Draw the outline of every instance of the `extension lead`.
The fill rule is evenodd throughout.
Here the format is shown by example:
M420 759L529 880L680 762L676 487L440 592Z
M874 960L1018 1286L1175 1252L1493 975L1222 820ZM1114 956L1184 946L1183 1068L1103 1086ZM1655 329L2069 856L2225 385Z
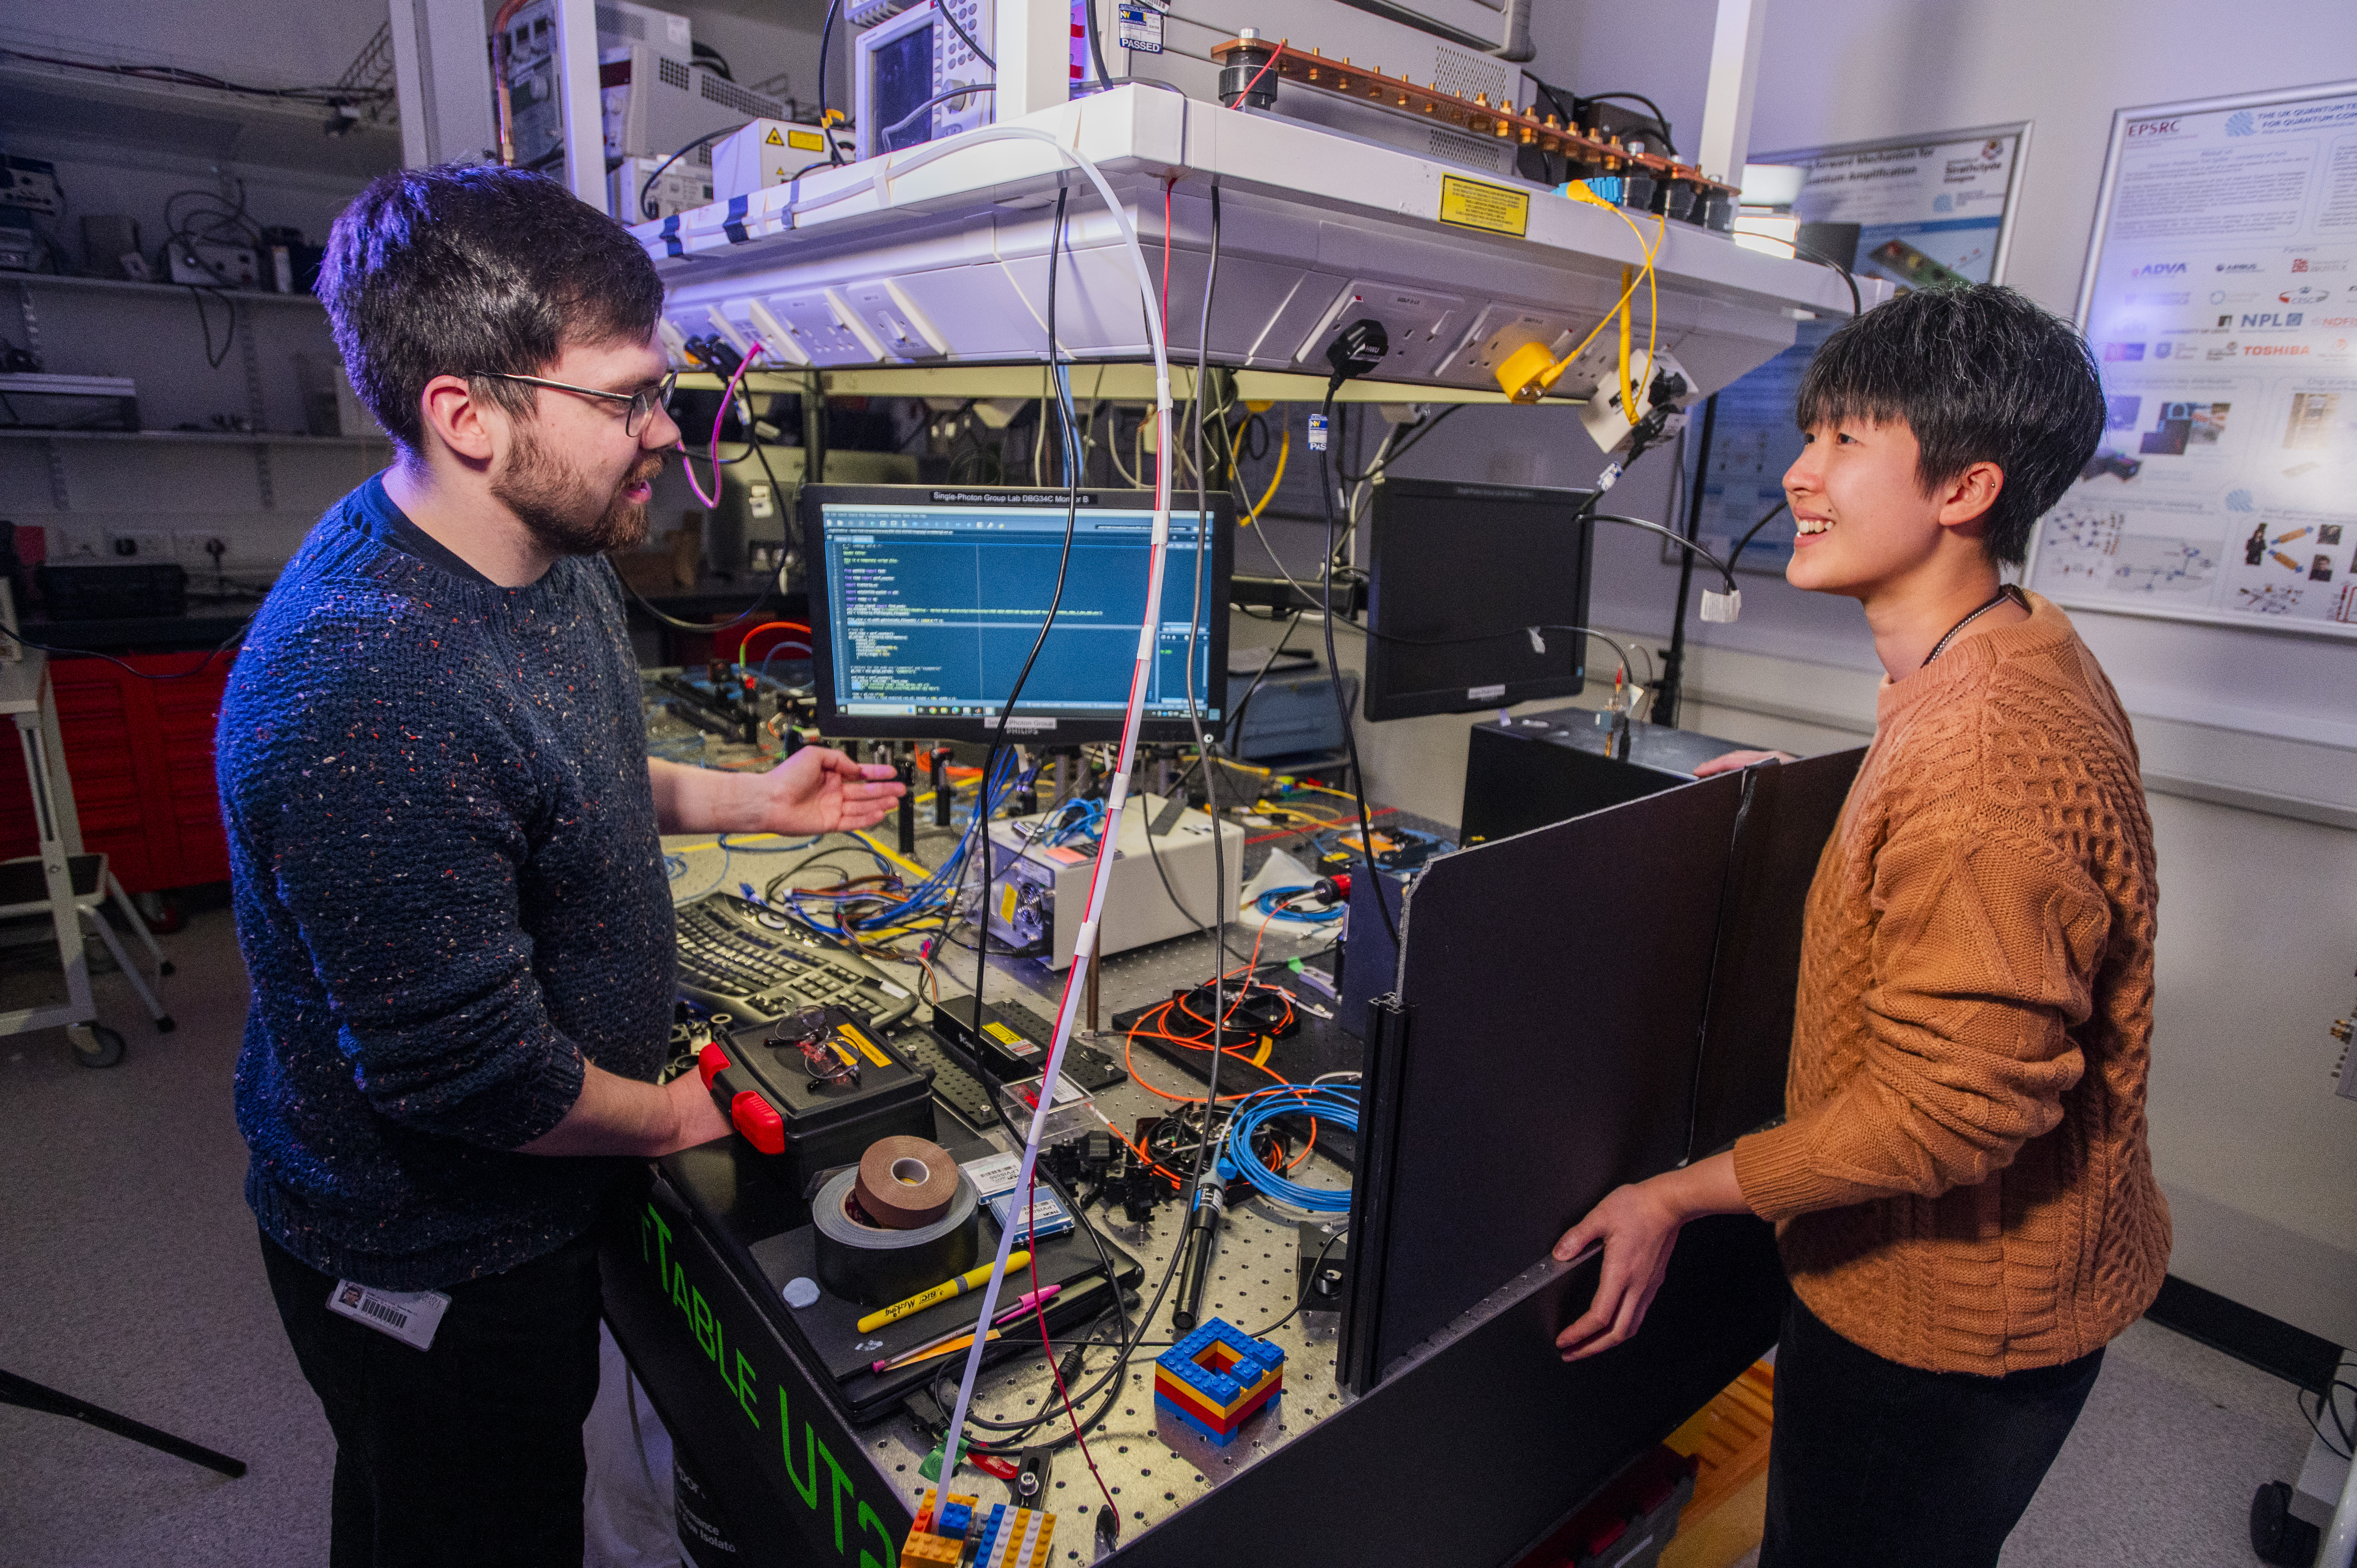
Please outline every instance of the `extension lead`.
M1144 693L1156 650L1170 521L1172 409L1168 349L1153 277L1133 222L1095 163L1044 130L1025 126L981 126L925 148L881 159L864 187L888 203L888 179L962 150L997 141L1038 141L1088 177L1118 227L1135 268L1156 369L1157 478L1146 600L1117 759L1105 808L1105 821L1117 823L1125 805L1142 720ZM1114 867L1115 833L1101 835L1042 1081L1058 1082L1095 955L1103 908ZM942 1481L945 1485L956 1473L964 1424L1016 1230L1003 1229L995 1270L984 1290L976 1326L944 1439ZM1029 1189L1053 1096L1039 1096L1020 1158L1015 1190ZM856 184L829 199L839 199L862 187Z

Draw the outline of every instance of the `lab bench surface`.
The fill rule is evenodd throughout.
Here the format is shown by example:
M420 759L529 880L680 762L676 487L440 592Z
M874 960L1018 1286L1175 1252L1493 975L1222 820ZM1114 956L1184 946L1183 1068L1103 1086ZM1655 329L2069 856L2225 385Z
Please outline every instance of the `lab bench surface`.
M1592 1296L1598 1262L1538 1262L1355 1396L1336 1380L1337 1315L1293 1311L1298 1218L1257 1196L1229 1211L1203 1312L1276 1342L1286 1354L1283 1397L1223 1450L1155 1409L1152 1359L1171 1338L1166 1297L1125 1374L1126 1388L1088 1445L1121 1513L1121 1563L1201 1563L1205 1552L1305 1564L1509 1563L1628 1463L1690 1415L1772 1343L1785 1290L1768 1227L1741 1218L1690 1225L1646 1327L1625 1347L1567 1367L1553 1355L1552 1337ZM796 1348L787 1306L754 1256L758 1244L805 1220L808 1207L770 1176L766 1161L734 1138L657 1162L647 1197L610 1233L604 1257L609 1321L674 1436L726 1515L744 1563L890 1563L928 1486L919 1472L932 1435L903 1410L856 1426L830 1401L831 1383ZM1102 968L1102 1015L1162 1000L1211 972L1211 940L1202 934L1112 957ZM1095 1096L1097 1108L1125 1130L1200 1084L1117 1035L1088 1041L1130 1067L1131 1079ZM1102 1498L1077 1452L1058 1454L1047 1507L1057 1514L1056 1563L1098 1561L1093 1522ZM1052 1407L1057 1395L1037 1354L985 1369L974 1410L993 1419L1023 1419ZM1181 1236L1181 1208L1170 1202L1143 1226L1095 1210L1105 1237L1145 1264L1144 1307ZM725 851L708 837L667 842L679 897L735 885L748 844ZM1029 960L992 956L986 998L1052 1016L1061 980ZM1352 1175L1320 1148L1293 1175L1309 1185L1348 1189ZM944 996L970 990L974 954L956 946L944 967ZM936 1101L937 1143L969 1142L977 1135ZM1006 1486L967 1467L958 1480L987 1508ZM1263 957L1288 958L1315 945L1281 929L1269 933ZM1230 927L1231 965L1252 945L1249 924ZM1103 1350L1091 1356L1087 1382L1111 1363ZM1038 1440L1067 1431L1060 1414Z

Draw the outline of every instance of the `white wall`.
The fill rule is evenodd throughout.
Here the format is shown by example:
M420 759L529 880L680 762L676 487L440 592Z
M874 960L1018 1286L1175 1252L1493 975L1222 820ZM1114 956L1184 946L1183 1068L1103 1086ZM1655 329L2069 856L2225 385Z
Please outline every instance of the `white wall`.
M2357 937L2357 651L2345 643L2083 612L2076 618L2134 714L2152 802L2161 871L2158 997L2149 1109L2154 1155L2177 1214L2177 1274L2343 1344L2357 1343L2357 1103L2332 1096L2327 1024L2352 1002ZM2024 119L2036 123L2007 280L2061 313L2073 309L2114 109L2357 77L2357 10L2343 0L2290 0L2234 13L2182 0L1771 0L1753 135L1755 149L1774 150ZM1811 752L1855 744L1870 730L1877 665L1854 604L1798 594L1775 578L1747 577L1743 619L1732 628L1693 623L1686 728ZM1698 127L1710 0L1661 0L1632 27L1624 6L1590 3L1539 7L1540 74L1584 91L1632 88L1653 94L1679 128ZM1499 478L1498 464L1526 461L1538 483L1587 483L1596 456L1544 414L1470 410L1412 455L1400 472ZM1374 793L1428 811L1454 795L1464 760L1463 721L1363 726ZM1622 530L1598 538L1594 620L1665 639L1676 578L1652 541ZM1612 497L1619 509L1663 520L1670 505L1671 458L1643 460Z

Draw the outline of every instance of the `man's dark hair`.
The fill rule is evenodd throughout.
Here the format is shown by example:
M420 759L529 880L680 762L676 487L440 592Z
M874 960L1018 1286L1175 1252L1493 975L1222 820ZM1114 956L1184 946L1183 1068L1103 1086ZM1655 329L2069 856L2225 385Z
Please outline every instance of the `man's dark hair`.
M1927 491L1953 480L1978 461L1996 463L2004 474L2003 488L1986 517L1984 541L1988 554L1998 563L2020 564L2038 519L2058 500L2095 451L2105 425L2105 406L2095 365L2082 337L2070 326L2013 289L1992 284L1909 292L1845 325L1828 338L1803 374L1795 411L1803 430L1858 419L1885 423L1904 419L1920 445L1919 480Z
M622 226L592 209L546 177L500 166L454 164L393 171L373 180L334 221L317 285L354 391L408 456L422 451L421 392L438 374L471 375L474 393L522 418L533 407L535 388L479 373L543 374L568 344L633 342L652 333L663 294L650 257Z

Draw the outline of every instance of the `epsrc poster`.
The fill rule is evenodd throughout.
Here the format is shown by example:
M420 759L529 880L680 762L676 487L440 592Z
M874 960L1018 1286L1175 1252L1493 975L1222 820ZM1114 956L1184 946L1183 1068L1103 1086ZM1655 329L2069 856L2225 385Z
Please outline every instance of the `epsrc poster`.
M2101 364L2108 427L2089 470L2042 522L2027 578L2032 588L2067 606L2334 635L2357 632L2357 83L2123 112L2116 118L2079 320Z

